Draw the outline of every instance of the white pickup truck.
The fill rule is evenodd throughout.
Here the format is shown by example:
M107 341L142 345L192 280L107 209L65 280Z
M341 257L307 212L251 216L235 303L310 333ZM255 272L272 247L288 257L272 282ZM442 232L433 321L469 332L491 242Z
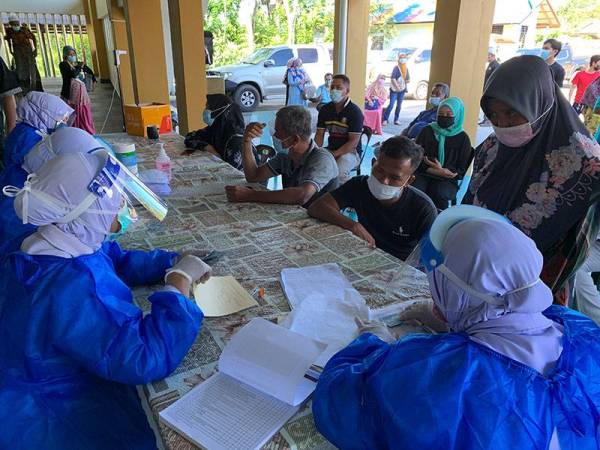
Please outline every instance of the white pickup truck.
M243 111L253 111L258 107L259 103L268 98L285 97L286 86L282 82L286 72L288 60L294 57L299 57L303 62L303 67L309 75L314 85L318 86L323 83L325 73L332 71L333 64L332 55L332 49L322 45L304 44L306 45L282 46L276 46L258 49L239 64L212 68L206 72L208 76L216 76L224 78L226 93L231 96Z

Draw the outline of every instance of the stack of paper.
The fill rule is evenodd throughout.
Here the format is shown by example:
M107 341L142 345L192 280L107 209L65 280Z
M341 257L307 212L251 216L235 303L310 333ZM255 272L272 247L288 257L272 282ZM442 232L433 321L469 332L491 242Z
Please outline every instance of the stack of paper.
M312 363L324 351L324 345L260 318L255 318L234 336L224 350L219 360L219 373L195 388L182 398L160 413L160 419L187 437L196 444L210 450L249 449L260 449L298 410L300 405L314 389L317 384L304 376Z
M370 312L363 297L352 286L346 278L337 264L327 264L300 268L282 269L281 276L282 284L292 311L281 324L293 331L327 344L327 349L314 363L322 367L332 356L347 345L358 336L358 330L354 318L359 317L364 321L369 320Z

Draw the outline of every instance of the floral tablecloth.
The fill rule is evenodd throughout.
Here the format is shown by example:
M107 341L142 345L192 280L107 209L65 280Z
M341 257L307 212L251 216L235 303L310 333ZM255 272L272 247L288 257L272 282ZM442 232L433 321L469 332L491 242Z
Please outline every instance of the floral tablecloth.
M166 449L191 449L197 447L173 430L158 421L158 412L167 407L215 372L220 353L233 334L253 318L259 316L276 321L290 311L279 281L281 269L334 262L339 264L348 279L364 297L371 308L381 308L400 303L406 310L430 301L426 277L412 267L381 251L369 249L365 243L343 229L311 219L301 207L278 205L228 203L224 191L224 185L244 183L243 175L232 167L213 156L202 152L185 155L183 140L179 135L161 135L161 140L173 162L172 195L166 198L169 208L167 218L161 223L140 210L140 218L119 241L124 247L144 249L163 248L177 251L190 250L200 253L216 250L223 252L223 256L212 266L215 275L232 275L250 292L259 287L265 288L266 296L257 299L259 306L222 318L205 319L196 341L183 361L173 374L167 378L140 387L151 419ZM332 447L316 430L309 402L265 445L265 449L316 449ZM147 140L122 134L104 136L111 143L136 143L140 171L153 168L159 146ZM146 312L151 307L146 299L157 287L135 289L135 301Z

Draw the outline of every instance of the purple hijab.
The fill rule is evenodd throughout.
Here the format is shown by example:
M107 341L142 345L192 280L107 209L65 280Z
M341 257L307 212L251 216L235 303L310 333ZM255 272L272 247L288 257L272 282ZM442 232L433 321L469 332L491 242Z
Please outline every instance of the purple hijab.
M58 156L44 164L36 174L31 174L23 189L16 195L14 206L17 215L22 219L26 215L28 223L38 226L38 231L26 239L23 243L21 249L30 254L43 254L66 257L75 257L97 251L109 233L111 225L121 206L121 193L115 189L112 196L96 197L89 207L76 217L64 224L60 220L70 214L91 194L87 187L104 166L106 162L106 152L93 154L76 153Z
M445 257L444 265L472 289L483 294L499 295L518 290L505 296L505 305L499 306L489 303L474 295L436 269L429 273L429 282L434 302L447 320L452 332L466 332L471 339L495 351L535 369L543 374L552 369L562 350L562 327L544 316L542 312L553 303L552 291L539 279L544 259L533 241L509 223L477 219L461 221L452 227L444 240L442 252Z
M19 120L39 130L44 134L48 134L55 129L58 122L65 121L75 111L57 96L43 92L31 91L24 97L19 102L17 106L17 113Z
M43 164L57 156L73 153L91 153L96 150L104 150L104 147L90 134L80 129L71 127L64 127L59 129L45 139L41 141L25 156L22 168L28 173L33 173L38 171Z

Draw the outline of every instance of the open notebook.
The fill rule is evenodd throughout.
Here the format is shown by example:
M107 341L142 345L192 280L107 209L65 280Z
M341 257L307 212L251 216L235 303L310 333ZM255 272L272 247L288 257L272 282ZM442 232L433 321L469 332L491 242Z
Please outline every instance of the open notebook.
M160 413L160 419L195 443L210 450L259 449L299 410L299 406L312 392L317 384L305 376L310 366L325 349L325 345L260 318L255 318L235 335L224 349L219 360L219 372Z

